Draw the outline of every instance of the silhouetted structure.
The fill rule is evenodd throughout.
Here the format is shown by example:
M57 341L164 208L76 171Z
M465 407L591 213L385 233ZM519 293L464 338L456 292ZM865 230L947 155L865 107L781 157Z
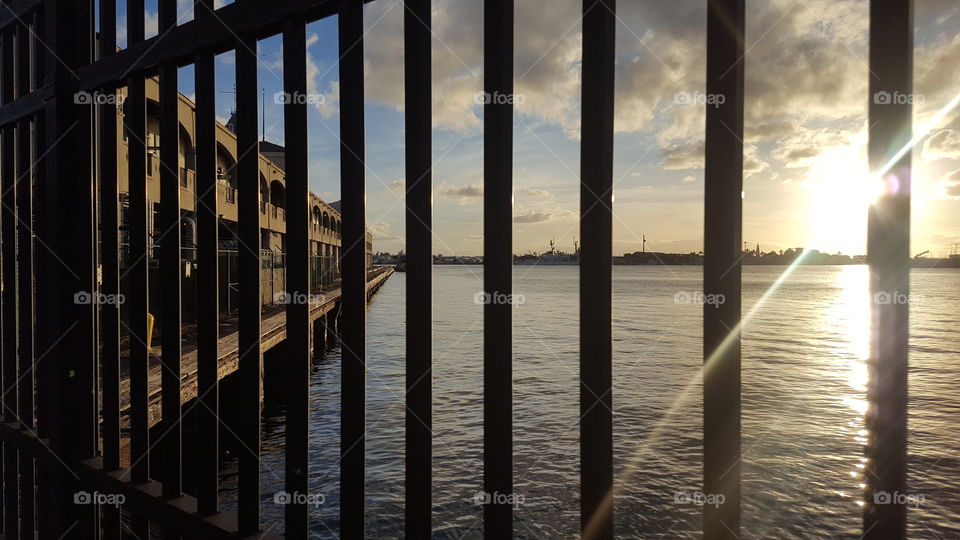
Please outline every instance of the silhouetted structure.
M214 11L214 0L197 0L194 20L177 25L177 0L159 0L159 34L146 40L144 0L127 1L127 48L116 51L116 0L46 0L12 0L0 12L0 214L3 407L3 531L5 538L119 538L123 526L138 538L149 538L153 527L166 535L198 538L277 537L259 530L262 357L261 294L264 202L279 208L280 198L261 190L257 40L283 33L283 85L287 95L307 95L306 23L337 14L339 27L341 181L340 232L342 378L341 382L340 537L363 538L365 513L366 269L369 263L365 219L363 0L237 1ZM723 496L721 505L704 505L704 539L735 538L741 533L741 415L740 366L745 0L707 0L706 92L726 99L706 108L703 293L727 298L721 306L703 306L703 492ZM615 33L615 0L583 0L581 181L580 382L568 391L580 393L580 523L584 538L612 538L614 521L611 274ZM431 531L432 364L431 257L431 5L429 0L404 0L407 218L406 537L427 538ZM905 538L905 502L880 503L877 494L906 492L907 303L873 306L863 530L866 538ZM868 248L872 292L909 293L910 104L871 102L869 108L869 163L888 189L870 211ZM512 293L513 100L489 100L484 106L484 293L508 296ZM235 198L238 273L238 378L228 427L243 447L238 464L238 511L231 515L219 511L218 262L222 219ZM483 484L485 492L511 495L513 488L512 305L484 304ZM162 201L182 201L181 155L196 166L196 229L198 286L208 300L198 306L197 394L194 489L184 491L181 389L182 204L165 204L151 227L153 175ZM286 239L286 291L294 296L310 294L311 199L308 187L307 103L293 99L284 106L283 214ZM307 494L310 326L307 302L292 302L286 308L284 491ZM911 93L913 19L911 0L871 0L869 93ZM490 96L513 94L513 0L485 0L483 24L484 89ZM220 131L215 120L214 56L235 50L237 108L235 166L218 165ZM121 469L119 307L116 302L81 302L75 295L117 299L124 280L130 351L130 467ZM162 432L151 440L148 417L148 312L158 308L167 327L161 342ZM195 65L195 159L180 153L179 66ZM514 517L510 504L485 504L483 530L487 539L512 537ZM285 507L285 536L307 538L307 497L295 496ZM158 306L150 306L150 233L161 247L156 277L164 288ZM83 493L123 495L122 506L83 504ZM123 125L117 123L119 88L126 88ZM121 274L121 223L129 251ZM107 98L78 103L78 92ZM123 177L128 183L128 200L119 204ZM118 158L121 139L127 140L127 161ZM95 40L93 13L99 15L100 40ZM159 133L158 149L149 144L149 133ZM217 168L230 175L223 189Z

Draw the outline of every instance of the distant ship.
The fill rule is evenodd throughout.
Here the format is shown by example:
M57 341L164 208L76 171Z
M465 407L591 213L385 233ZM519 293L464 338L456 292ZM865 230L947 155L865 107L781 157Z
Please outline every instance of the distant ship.
M527 254L515 257L514 262L517 265L580 265L580 248L577 242L574 240L574 253L569 253L557 251L554 240L550 240L550 251L539 255L535 254Z
M911 267L916 268L960 268L960 254L952 254L947 258L931 258L922 256L929 252L924 252L911 259Z

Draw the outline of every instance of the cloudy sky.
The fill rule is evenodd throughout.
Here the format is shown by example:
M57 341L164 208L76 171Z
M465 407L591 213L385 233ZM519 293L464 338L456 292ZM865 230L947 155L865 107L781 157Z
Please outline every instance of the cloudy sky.
M869 71L867 62L868 0L747 0L744 238L752 250L758 242L763 251L802 246L829 252L864 253L867 205L874 190L867 171L866 140ZM702 249L704 105L695 103L704 93L706 0L673 0L665 10L663 0L618 2L616 89L614 253L638 251L644 234L650 251L698 251ZM568 251L578 235L581 24L581 0L516 0L514 206L515 252L543 251L551 238ZM434 253L482 254L482 109L475 97L483 89L481 0L433 0ZM916 0L914 131L930 130L914 150L913 250L947 254L960 239L960 111L952 111L935 124L930 121L960 90L960 6L954 0ZM367 202L369 226L376 231L375 250L401 250L404 242L403 0L377 0L365 8ZM310 112L311 188L327 200L339 199L339 84L336 17L308 26L309 84L315 97ZM282 38L275 37L259 43L260 84L265 96L266 138L283 144L282 106L274 101L282 83ZM234 64L232 54L221 55L217 61L218 115L225 120L233 104ZM181 91L193 95L192 68L181 69ZM156 33L156 1L148 1L148 33ZM192 17L192 1L181 0L184 21ZM126 18L121 8L118 34L124 39Z

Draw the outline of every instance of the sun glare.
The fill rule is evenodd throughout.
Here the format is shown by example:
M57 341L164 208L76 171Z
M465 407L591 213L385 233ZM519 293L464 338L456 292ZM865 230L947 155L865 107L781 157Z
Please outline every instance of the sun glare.
M881 186L870 176L866 160L862 155L860 147L854 145L829 148L822 152L811 166L804 186L807 192L807 206L805 214L808 227L808 237L806 247L832 253L839 252L852 255L865 253L868 209L880 194Z

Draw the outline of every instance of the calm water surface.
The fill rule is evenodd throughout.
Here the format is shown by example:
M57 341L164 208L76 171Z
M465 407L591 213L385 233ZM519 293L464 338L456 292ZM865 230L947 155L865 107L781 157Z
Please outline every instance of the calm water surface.
M765 296L786 267L744 267L743 392L743 537L748 538L858 538L862 532L858 496L862 480L869 295L865 267L801 267ZM674 302L674 295L701 289L701 267L623 267L614 270L614 416L617 534L622 537L699 538L701 509L678 501L678 493L697 491L701 481L701 307ZM515 535L524 538L574 538L578 529L578 267L531 267L514 268L515 291L526 301L514 311L514 382L515 492L524 498L516 513ZM909 512L911 538L960 538L960 341L960 270L914 270L912 274L909 485L923 501ZM482 317L473 295L482 288L481 267L434 266L434 526L437 538L481 538L481 509L472 499L482 486ZM397 538L403 533L404 335L404 274L395 274L374 298L368 311L367 536ZM325 496L310 516L317 538L335 538L338 532L340 355L334 348L315 361L311 385L311 491ZM265 411L262 474L265 529L282 530L282 506L272 504L273 493L283 488L283 409L271 406ZM225 507L232 507L235 494L235 461L226 462L223 472Z

